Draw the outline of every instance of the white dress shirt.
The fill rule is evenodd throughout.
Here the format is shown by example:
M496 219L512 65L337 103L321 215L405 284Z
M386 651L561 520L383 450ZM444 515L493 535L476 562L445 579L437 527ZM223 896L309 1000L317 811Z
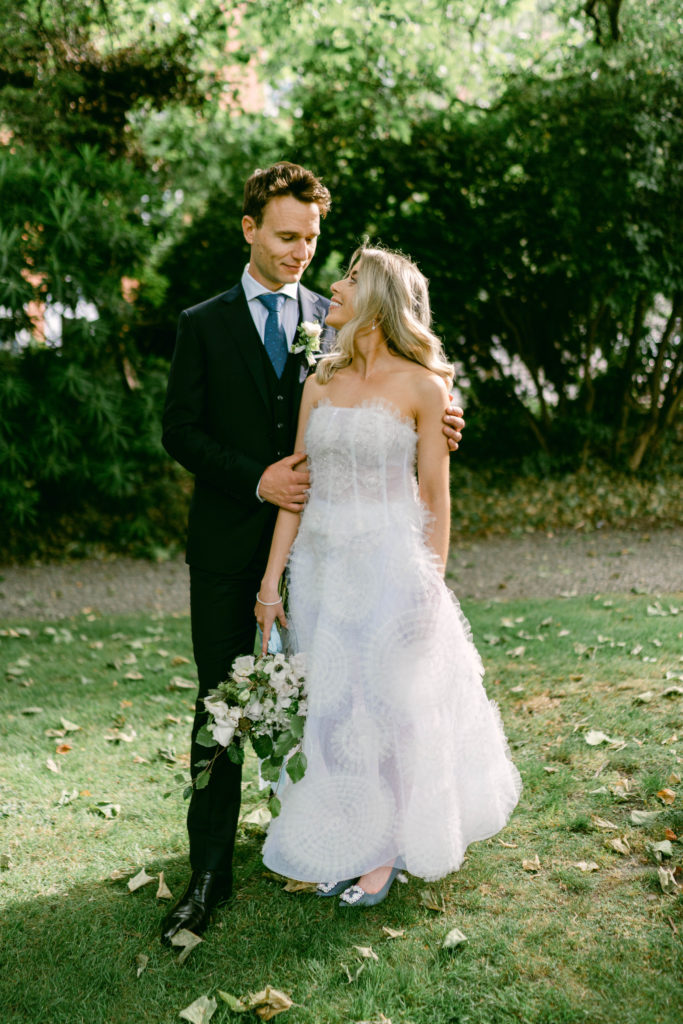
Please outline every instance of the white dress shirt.
M262 342L264 341L265 329L268 312L267 308L257 297L263 293L274 294L252 277L247 265L244 270L241 281L251 315ZM294 282L285 284L277 292L285 295L287 299L281 311L280 317L287 339L288 348L290 351L296 334L299 317L298 284ZM256 497L262 504L264 500L259 493L261 479L259 479L256 490Z
M284 284L277 292L272 292L253 278L248 269L248 264L244 269L241 281L251 315L260 337L263 343L268 312L267 307L258 300L258 296L264 294L281 294L286 296L286 300L282 308L280 316L287 340L288 347L290 351L295 338L299 317L298 286L296 282Z

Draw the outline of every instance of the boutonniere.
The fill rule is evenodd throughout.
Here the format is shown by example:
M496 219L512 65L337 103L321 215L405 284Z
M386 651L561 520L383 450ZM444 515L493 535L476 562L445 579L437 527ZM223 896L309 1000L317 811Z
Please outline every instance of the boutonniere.
M321 347L320 342L322 331L322 325L316 321L304 321L299 325L297 333L297 339L292 346L291 352L294 354L304 353L307 362L309 366L315 365L315 353L319 352Z

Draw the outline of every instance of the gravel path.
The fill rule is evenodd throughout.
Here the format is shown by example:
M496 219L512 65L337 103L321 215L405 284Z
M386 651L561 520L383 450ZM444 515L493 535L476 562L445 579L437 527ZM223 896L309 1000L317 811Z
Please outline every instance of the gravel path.
M652 594L672 594L683 590L683 527L644 534L626 531L598 532L587 534L567 533L551 536L532 534L523 536L461 541L454 545L449 565L448 581L462 600L568 596L600 592L638 592ZM103 615L139 611L187 614L189 606L188 571L181 558L160 564L126 558L116 558L36 566L0 566L0 620L40 619L54 620L82 613L84 609Z

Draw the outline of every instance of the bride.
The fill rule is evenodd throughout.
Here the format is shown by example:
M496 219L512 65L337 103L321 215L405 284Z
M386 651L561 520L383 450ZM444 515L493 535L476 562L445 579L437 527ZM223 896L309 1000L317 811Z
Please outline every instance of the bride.
M458 869L469 843L492 836L504 826L519 798L522 783L509 755L497 707L487 697L481 682L483 668L458 603L442 581L450 542L449 455L441 421L454 371L432 331L427 282L409 258L380 248L361 248L354 254L347 275L333 286L327 323L339 332L334 350L322 358L304 388L295 450L306 450L311 472L311 494L302 515L280 510L254 613L266 639L275 620L290 628L293 644L307 656L308 714L303 742L308 766L303 780L285 787L280 815L272 821L263 851L264 864L285 876L318 883L319 896L340 896L342 906L364 906L382 901L400 869L432 881ZM289 625L279 596L280 577L289 561Z

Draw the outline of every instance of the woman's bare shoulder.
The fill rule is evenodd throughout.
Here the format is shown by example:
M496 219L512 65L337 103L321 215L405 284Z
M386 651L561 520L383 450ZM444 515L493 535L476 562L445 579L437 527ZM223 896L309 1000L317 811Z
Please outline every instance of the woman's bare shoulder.
M443 377L425 367L416 365L411 372L410 383L418 404L431 406L435 404L443 403L444 409L449 403L449 390Z

